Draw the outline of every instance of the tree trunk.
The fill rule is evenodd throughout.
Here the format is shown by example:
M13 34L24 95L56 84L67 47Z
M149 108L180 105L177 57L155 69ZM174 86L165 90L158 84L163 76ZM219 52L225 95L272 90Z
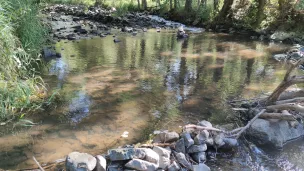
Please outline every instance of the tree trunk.
M228 18L229 14L230 14L232 5L234 1L235 0L224 0L224 4L219 14L218 13L217 20L219 21L223 21ZM231 17L230 15L229 19Z
M192 0L186 0L185 2L185 6L184 10L188 12L192 11Z
M145 10L147 10L147 1L146 0L142 0L142 8Z
M219 1L220 0L214 0L213 5L214 11L218 11Z
M178 9L177 8L178 2L177 1L179 0L174 0L174 10Z
M263 20L265 16L264 13L264 9L266 2L266 0L258 0L258 10L256 16L256 20L254 26L257 27L260 25Z
M173 8L173 5L172 2L173 4L172 0L170 0L170 12Z
M140 9L140 0L137 0L138 4L138 9Z

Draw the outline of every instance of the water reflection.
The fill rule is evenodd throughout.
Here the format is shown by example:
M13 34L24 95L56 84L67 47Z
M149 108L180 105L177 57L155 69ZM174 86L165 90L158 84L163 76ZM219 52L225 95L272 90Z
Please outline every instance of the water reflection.
M188 40L176 41L176 35L169 31L158 33L150 29L147 33L139 33L136 37L120 33L116 33L121 42L114 45L113 37L97 38L75 42L60 42L55 46L59 49L63 48L62 59L55 60L49 72L58 76L48 82L58 82L64 103L52 110L33 116L34 120L43 124L27 130L23 129L13 131L17 133L13 136L8 133L0 138L0 156L12 153L0 161L0 168L22 168L35 166L30 157L34 154L40 163L46 163L63 157L70 152L75 150L96 154L111 147L138 141L148 136L154 128L177 129L177 126L203 119L208 119L215 124L221 124L228 121L227 117L233 114L224 101L228 98L239 96L252 97L259 93L272 90L274 85L279 83L283 74L282 66L274 64L269 58L274 48L260 42L254 42L237 37L231 37L227 35L207 34L192 34ZM121 138L121 134L126 131L130 132L128 138ZM17 160L12 160L17 151L20 156ZM275 73L277 77L266 73Z
M49 74L50 75L56 75L58 80L57 87L58 88L62 88L64 81L64 79L67 74L67 65L61 58L57 58L57 59L52 60L50 65Z
M74 98L72 98L71 102L69 105L69 116L72 122L75 123L79 123L82 119L87 117L89 114L90 101L89 96L84 93L86 92L80 91L78 92L77 92Z

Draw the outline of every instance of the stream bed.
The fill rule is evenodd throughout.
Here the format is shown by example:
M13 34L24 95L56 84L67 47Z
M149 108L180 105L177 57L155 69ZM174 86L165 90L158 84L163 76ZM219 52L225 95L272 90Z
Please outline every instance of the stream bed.
M44 164L64 157L72 151L87 152L93 154L104 153L109 148L127 144L131 144L147 140L155 129L167 129L179 131L179 127L189 123L196 123L201 120L205 119L216 125L232 123L232 119L235 114L225 100L236 98L252 98L256 96L273 90L282 80L284 73L284 66L271 58L273 54L285 51L288 46L282 44L266 43L251 40L247 38L225 34L203 33L191 34L189 39L177 40L175 32L171 30L163 30L159 33L152 29L134 36L130 34L117 32L117 37L122 41L114 44L112 35L104 38L97 37L74 41L61 41L56 44L56 50L62 53L62 58L53 59L49 63L48 70L43 77L50 90L57 89L63 102L49 110L40 112L27 118L38 124L31 127L26 127L18 125L3 127L0 132L0 169L22 169L36 167L31 157L34 155L40 163ZM214 170L275 170L284 168L298 170L304 169L303 158L304 145L300 139L281 150L261 149L249 143L241 143L240 148L234 152L220 153L207 163ZM121 136L125 132L129 132L127 137Z

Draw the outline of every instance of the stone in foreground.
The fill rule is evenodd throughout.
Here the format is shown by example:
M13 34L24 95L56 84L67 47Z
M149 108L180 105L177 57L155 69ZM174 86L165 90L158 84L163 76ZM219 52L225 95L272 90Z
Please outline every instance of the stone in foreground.
M179 163L186 167L188 169L192 170L192 166L191 163L188 162L184 154L182 153L175 153L176 158L178 162Z
M96 171L106 171L106 160L103 156L99 155L97 155L96 158L97 160Z
M179 171L180 169L179 165L174 161L173 161L171 165L168 167L168 171Z
M154 164L143 160L138 159L134 159L130 161L124 166L128 168L137 170L142 171L155 171L157 169L157 165Z
M153 152L154 150L159 156L159 168L164 169L166 169L170 164L170 157L171 151L167 149L160 147L156 146L153 148Z
M69 171L92 171L96 166L97 162L96 158L91 155L86 153L73 152L69 154L66 159L66 170Z

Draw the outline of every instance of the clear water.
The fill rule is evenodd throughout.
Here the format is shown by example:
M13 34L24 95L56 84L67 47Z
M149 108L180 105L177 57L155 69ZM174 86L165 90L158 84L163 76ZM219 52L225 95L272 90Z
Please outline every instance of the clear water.
M31 157L34 155L40 163L45 164L64 157L72 151L78 151L99 154L112 147L146 141L154 129L167 129L179 131L179 126L189 123L194 123L205 118L214 124L223 124L228 122L233 113L226 101L234 97L247 98L255 97L257 94L266 93L274 89L281 80L284 73L284 67L271 59L271 55L284 50L286 46L278 44L257 42L241 37L208 33L192 34L188 40L177 40L174 32L167 30L158 33L154 30L150 30L146 33L140 33L136 36L118 33L118 37L122 42L115 44L112 37L87 39L71 42L60 42L56 44L56 50L62 52L62 58L52 60L49 65L48 71L44 77L50 89L58 89L63 100L63 104L59 104L54 108L28 117L39 125L28 128L16 125L2 128L0 139L0 168L7 169L20 169L36 167ZM211 167L216 170L250 170L255 162L262 165L273 165L271 160L255 155L254 151L245 145L234 153L223 153ZM289 156L300 155L299 159L293 156L289 161L303 169L302 163L297 161L304 157L297 149L284 152ZM280 156L281 152L279 154L265 153L273 158ZM130 132L127 138L120 137L126 131ZM303 150L304 146L299 142L296 147ZM255 156L250 162L249 154Z

